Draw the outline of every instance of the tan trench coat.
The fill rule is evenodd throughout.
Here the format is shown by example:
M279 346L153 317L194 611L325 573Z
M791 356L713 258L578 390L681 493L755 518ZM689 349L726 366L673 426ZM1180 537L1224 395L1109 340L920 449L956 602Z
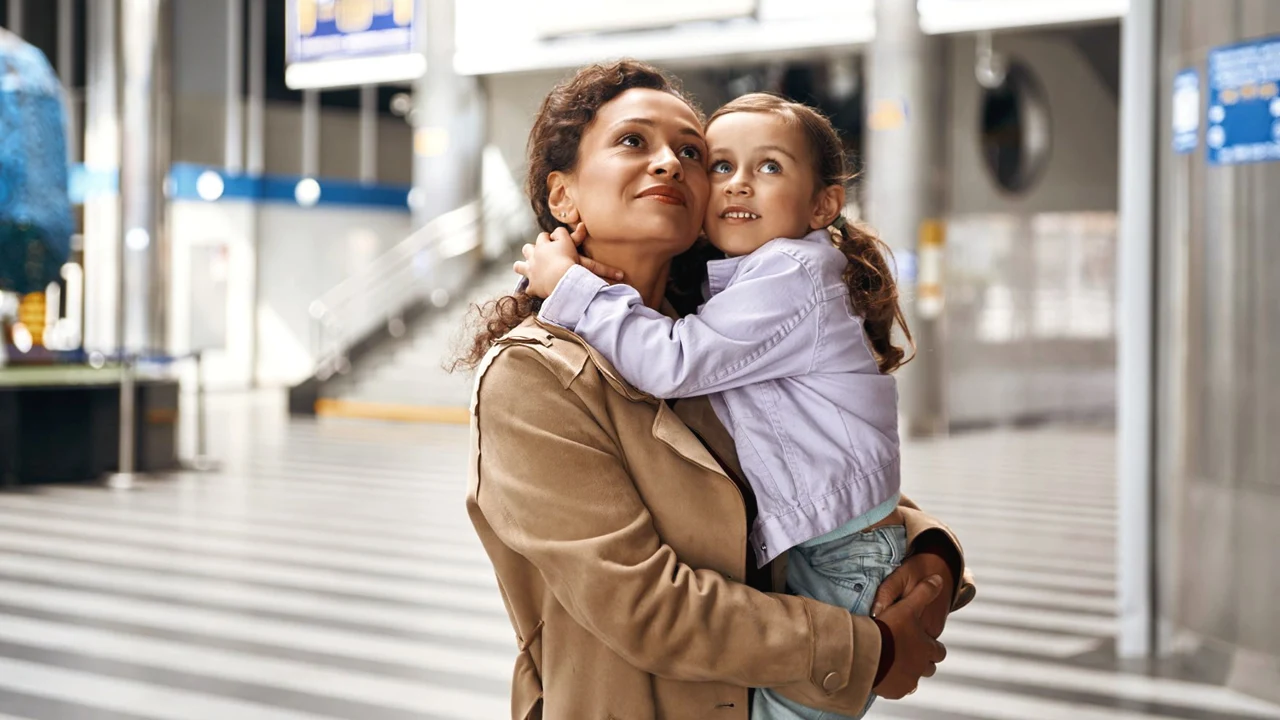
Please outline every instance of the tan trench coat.
M479 367L472 406L471 461L467 508L494 567L519 646L512 687L512 719L585 720L747 720L750 687L775 687L806 704L845 714L857 714L869 693L880 655L880 635L873 621L809 599L760 592L741 583L746 569L747 528L743 494L699 440L699 435L727 462L734 462L733 443L703 397L680 401L675 408L628 385L597 353L572 333L529 319L498 344ZM902 506L910 539L931 528L947 530L908 502ZM967 579L957 595L957 608L973 595ZM781 587L782 563L774 562L774 587Z

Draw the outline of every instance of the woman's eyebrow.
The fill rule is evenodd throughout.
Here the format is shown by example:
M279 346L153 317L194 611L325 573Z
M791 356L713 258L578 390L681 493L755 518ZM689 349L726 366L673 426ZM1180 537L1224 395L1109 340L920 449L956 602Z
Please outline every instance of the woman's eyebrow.
M629 124L637 124L649 127L657 127L657 122L649 118L637 117L625 118L614 123L610 128L613 129ZM680 134L693 136L700 140L706 140L701 132L691 127L685 127L680 129Z

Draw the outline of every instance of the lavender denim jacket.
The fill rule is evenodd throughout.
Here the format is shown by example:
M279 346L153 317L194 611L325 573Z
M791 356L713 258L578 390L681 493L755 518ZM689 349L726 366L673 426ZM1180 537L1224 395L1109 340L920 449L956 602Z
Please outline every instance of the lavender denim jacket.
M695 314L675 320L645 306L635 288L609 284L578 265L565 275L541 308L540 318L579 334L637 388L661 399L708 395L715 412L733 436L742 466L756 495L759 513L749 539L761 567L788 548L832 531L892 499L900 490L896 379L881 373L864 336L861 317L854 314L841 276L847 262L826 231L814 231L802 239L775 239L748 255L708 263L708 299Z

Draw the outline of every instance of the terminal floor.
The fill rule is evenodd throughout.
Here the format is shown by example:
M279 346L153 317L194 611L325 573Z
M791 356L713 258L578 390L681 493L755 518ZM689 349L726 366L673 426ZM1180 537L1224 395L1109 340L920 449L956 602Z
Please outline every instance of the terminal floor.
M313 720L321 717L372 720L494 719L508 717L507 688L515 644L490 569L463 511L467 429L463 426L391 424L355 420L289 421L274 398L219 398L210 425L213 454L224 463L220 471L146 480L127 492L96 487L50 487L0 495L0 720ZM1117 669L1110 650L1115 626L1113 439L1106 431L1037 430L976 433L905 448L907 491L958 530L980 582L979 600L953 618L943 638L952 652L938 674L905 702L880 702L868 717L928 720L1239 720L1280 717L1280 708L1219 687Z

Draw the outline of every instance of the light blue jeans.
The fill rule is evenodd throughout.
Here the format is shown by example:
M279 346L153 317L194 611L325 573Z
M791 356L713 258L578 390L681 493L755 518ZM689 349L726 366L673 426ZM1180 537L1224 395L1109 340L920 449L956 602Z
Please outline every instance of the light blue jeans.
M907 547L905 527L893 525L857 533L812 547L798 546L790 549L787 574L788 592L848 609L856 615L868 615L878 587L904 560ZM751 720L855 720L864 716L876 698L873 693L862 712L852 718L803 706L765 689L756 689Z

